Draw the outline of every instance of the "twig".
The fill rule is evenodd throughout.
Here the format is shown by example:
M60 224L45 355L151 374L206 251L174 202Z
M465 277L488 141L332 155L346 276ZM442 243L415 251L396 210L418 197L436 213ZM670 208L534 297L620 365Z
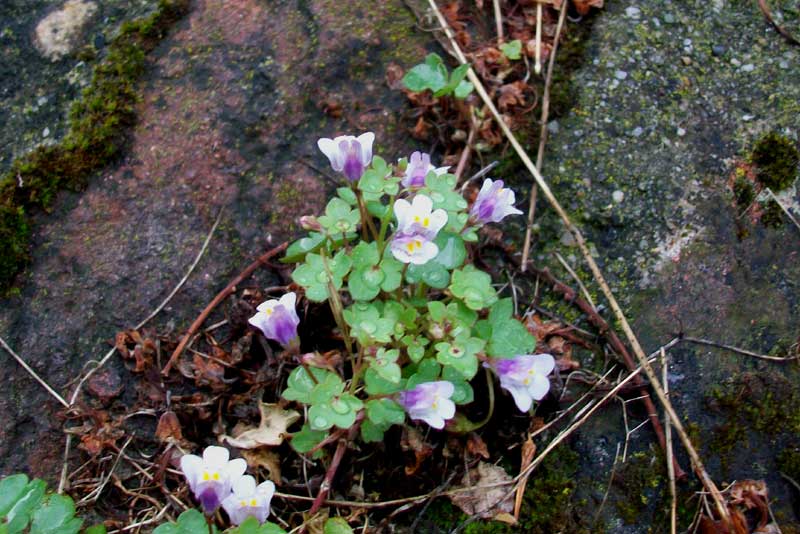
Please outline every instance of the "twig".
M538 146L536 169L541 171L548 131L547 126L550 102L550 90L556 55L568 7L568 0L564 0L560 12L552 49L550 55L545 82L542 104L539 147ZM525 272L530 252L532 233L538 194L538 186L535 180L531 187L526 234L524 239L521 270Z
M800 484L791 477L788 475L784 473L779 471L779 474L784 478L799 492L800 492Z
M757 353L744 349L733 346L715 342L710 340L685 336L680 339L687 342L710 346L734 352L740 354L760 359L771 361L776 361L780 362L791 361L800 359L800 351L796 354L792 356L773 356Z
M173 353L162 371L162 375L166 376L174 364L183 352L189 341L200 328L212 311L231 294L235 291L237 286L254 272L260 266L276 255L284 251L288 247L288 242L285 242L280 245L266 252L246 268L224 288L200 314L190 327Z
M113 530L108 532L108 534L117 534L123 532L125 532L149 525L160 521L164 516L169 509L169 506L163 506L161 510L153 517L149 519L137 522L119 529Z
M596 312L597 308L586 287L575 271L571 267L558 252L554 252L557 259L574 280L575 280L587 301L592 307Z
M776 31L792 44L796 45L800 45L800 41L791 34L788 30L777 24L772 15L767 4L766 0L758 0L758 5L768 22L773 26Z
M795 218L789 211L787 207L782 204L776 196L771 190L770 188L766 188L765 190L767 193L773 200L784 212L799 230L800 228L800 223Z
M542 30L542 24L543 6L541 1L536 2L536 20L535 43L535 58L534 71L538 76L541 72L541 52L542 38L541 34Z
M540 279L550 284L556 292L562 294L564 300L573 304L586 314L590 322L604 335L615 352L621 356L627 368L631 371L637 367L628 350L611 327L596 311L588 302L578 296L574 289L555 278L548 269L540 269L532 267L530 271ZM633 384L639 388L641 398L662 450L666 451L666 439L656 408L645 387L644 381L640 378L636 378ZM673 457L677 479L684 479L686 474Z
M2 337L0 337L0 344L18 363L31 377L35 380L55 399L66 408L70 407L66 400L50 386L10 347Z
M614 460L612 466L608 484L607 485L606 490L599 506L598 507L593 520L593 525L596 525L599 518L601 512L607 500L612 485L614 480L616 468L619 459L620 451L620 443L618 442Z
M474 122L471 125L466 144L461 154L454 174L459 181L465 169L470 156L471 150L476 134L476 128Z
M500 0L493 0L494 15L495 17L497 36L497 41L499 47L504 41L503 21L500 6Z
M677 534L677 494L673 461L671 422L667 416L664 423L666 439L666 459L669 484L669 489L671 498L670 517L670 534ZM669 395L668 368L668 362L665 350L662 346L660 350L661 354L662 368L662 380L665 394Z
M323 505L332 485L334 478L348 445L355 437L360 425L355 423L350 429L346 438L341 438L338 443L329 467L320 488L318 495L314 500L311 508L308 513L312 517Z

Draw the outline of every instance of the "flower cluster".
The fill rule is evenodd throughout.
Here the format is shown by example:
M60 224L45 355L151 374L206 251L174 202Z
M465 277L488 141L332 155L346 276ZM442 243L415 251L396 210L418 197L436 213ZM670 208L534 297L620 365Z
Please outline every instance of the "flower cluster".
M323 215L302 217L302 227L310 233L287 248L287 261L298 263L291 276L310 302L328 302L344 348L333 361L321 354L294 354L302 364L290 373L282 398L305 405L307 416L302 429L291 436L291 445L299 452L314 452L335 431L359 427L363 441L379 441L388 428L411 419L441 430L455 417L458 406L474 402L471 382L482 363L497 375L501 387L509 392L520 411L527 411L548 393L555 360L548 354L534 354L536 340L514 316L510 299L499 299L490 276L470 264L468 244L477 240L479 228L523 212L515 208L515 193L500 180L485 179L472 204L465 199L448 167L435 167L430 155L417 151L393 165L372 153L375 136L370 132L358 136L346 135L317 141L334 170L348 180L329 202ZM296 294L291 293L262 304L250 322L268 338L291 350L299 349ZM342 367L340 358L348 356L350 361Z
M202 458L196 455L188 454L181 457L181 469L192 491L207 515L213 515L220 506L224 508L233 524L239 525L248 517L254 517L262 524L270 514L270 502L275 490L275 484L270 481L265 481L257 486L254 477L244 474L247 467L245 460L241 458L230 460L227 448L216 446L209 446L204 450Z

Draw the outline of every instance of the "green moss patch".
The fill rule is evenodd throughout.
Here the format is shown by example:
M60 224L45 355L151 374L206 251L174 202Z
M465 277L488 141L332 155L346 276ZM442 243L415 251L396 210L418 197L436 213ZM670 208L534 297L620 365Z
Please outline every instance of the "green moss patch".
M189 0L160 0L155 12L147 17L123 24L108 49L107 57L95 67L91 82L70 111L70 129L59 144L39 147L14 162L9 170L0 180L0 247L4 252L0 257L0 293L7 292L15 276L26 264L29 258L28 245L30 230L27 214L33 208L48 209L58 191L62 189L80 190L85 186L89 175L113 160L124 146L128 130L135 120L134 107L137 101L136 83L145 71L145 57L164 37L168 29L189 10Z
M751 160L757 167L757 177L760 182L774 191L779 191L791 185L796 177L800 154L795 143L791 140L774 132L772 132L761 138L757 143L752 153Z

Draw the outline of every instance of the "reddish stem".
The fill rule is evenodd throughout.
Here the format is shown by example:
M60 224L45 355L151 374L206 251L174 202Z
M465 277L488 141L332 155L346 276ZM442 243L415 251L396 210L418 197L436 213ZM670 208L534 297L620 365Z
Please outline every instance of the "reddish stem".
M333 480L346 451L348 444L355 439L358 430L360 426L360 421L357 421L349 430L346 438L341 438L338 443L333 458L322 483L318 494L314 501L308 515L313 516L321 508L324 503L332 485Z
M162 370L162 375L167 376L172 367L184 351L191 338L195 335L212 311L230 295L236 291L236 287L253 273L257 268L266 263L269 259L282 252L287 248L289 242L285 242L280 245L268 251L262 255L245 269L224 288L206 307L195 320L190 327L171 356L169 360Z

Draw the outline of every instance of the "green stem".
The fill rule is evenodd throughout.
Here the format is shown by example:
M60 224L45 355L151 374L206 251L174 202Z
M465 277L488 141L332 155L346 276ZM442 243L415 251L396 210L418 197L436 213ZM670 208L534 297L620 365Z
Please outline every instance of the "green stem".
M360 190L356 189L354 191L357 199L362 225L362 238L366 240L366 230L367 228L372 236L373 240L377 240L379 234L369 213L364 202L364 200Z
M491 372L488 368L484 369L487 382L488 392L488 411L486 416L479 422L472 422L468 425L464 424L460 425L460 433L466 433L475 431L481 428L487 424L493 415L495 402L494 381Z
M381 226L378 235L378 245L380 257L382 257L385 249L386 241L386 235L393 212L393 207L395 199L395 195L391 195L389 199L388 208L385 215L381 219Z
M336 323L341 331L344 338L346 349L352 362L354 358L352 350L352 343L347 325L343 317L343 307L339 293L333 285L333 278L328 261L328 256L329 252L325 246L320 251L320 255L322 259L327 278L327 289L329 300L329 304Z

